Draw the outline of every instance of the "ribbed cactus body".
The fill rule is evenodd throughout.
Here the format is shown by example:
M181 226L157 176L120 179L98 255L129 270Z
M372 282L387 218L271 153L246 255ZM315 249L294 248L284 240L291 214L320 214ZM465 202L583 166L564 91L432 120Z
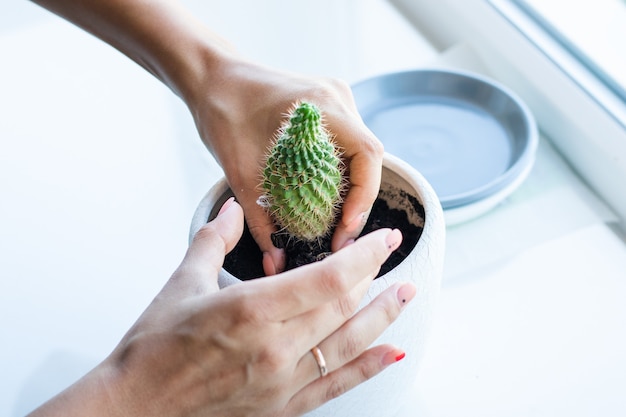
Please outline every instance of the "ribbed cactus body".
M329 134L322 125L320 110L315 105L304 102L295 107L289 116L289 121L280 131L276 141L267 158L263 174L263 186L265 193L264 203L280 227L285 229L291 235L302 240L310 241L326 235L334 224L341 200L342 177L343 173L341 160Z

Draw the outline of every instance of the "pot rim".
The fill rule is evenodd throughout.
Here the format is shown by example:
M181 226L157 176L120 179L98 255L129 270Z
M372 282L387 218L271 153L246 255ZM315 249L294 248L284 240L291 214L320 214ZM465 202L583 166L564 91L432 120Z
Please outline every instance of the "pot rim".
M405 161L389 153L385 153L383 159L383 167L393 172L409 184L415 191L415 195L424 209L424 223L422 235L407 258L415 253L424 251L428 245L429 236L434 233L439 234L445 233L442 206L432 187L421 173ZM206 222L214 208L221 200L225 200L233 194L225 177L221 177L209 190L201 200L192 218L189 234L189 244L197 232ZM387 278L395 271L406 263L406 258L390 271L372 282L372 287L387 287L389 283ZM242 281L223 268L220 269L220 287L231 285ZM433 230L438 226L439 230Z

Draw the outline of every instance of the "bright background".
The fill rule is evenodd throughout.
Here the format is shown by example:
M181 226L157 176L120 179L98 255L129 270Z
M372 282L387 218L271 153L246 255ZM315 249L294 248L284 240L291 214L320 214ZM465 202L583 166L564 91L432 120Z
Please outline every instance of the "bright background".
M195 205L221 172L200 143L191 120L180 101L148 74L110 47L28 2L0 3L0 330L0 415L21 416L83 374L107 355L152 299L181 260L187 245L187 230ZM626 338L625 333L626 245L608 224L617 219L543 136L536 165L526 183L496 210L469 223L448 229L446 269L440 307L427 356L417 382L415 404L406 404L406 415L443 416L621 416L626 414ZM354 82L379 73L425 66L442 66L467 69L489 75L489 70L466 44L438 51L385 0L359 0L303 2L197 1L186 0L186 4L213 29L233 42L244 55L273 66L312 74L336 76ZM306 58L292 62L287 52L297 37L299 45L311 51Z

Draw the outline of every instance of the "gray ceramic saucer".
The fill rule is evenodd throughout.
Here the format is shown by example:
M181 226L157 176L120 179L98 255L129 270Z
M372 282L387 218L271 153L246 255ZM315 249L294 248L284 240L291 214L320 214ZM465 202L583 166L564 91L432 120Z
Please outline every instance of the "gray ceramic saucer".
M528 174L534 162L538 141L537 129L533 116L521 100L507 88L487 78L464 72L424 69L388 74L366 80L353 85L353 93L360 113L365 123L383 143L386 151L407 161L425 176L437 193L449 224L458 223L484 213L514 191Z

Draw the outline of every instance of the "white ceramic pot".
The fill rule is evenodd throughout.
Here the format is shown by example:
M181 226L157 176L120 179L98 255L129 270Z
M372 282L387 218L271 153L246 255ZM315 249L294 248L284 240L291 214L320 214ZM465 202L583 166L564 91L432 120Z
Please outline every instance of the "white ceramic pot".
M414 385L432 321L432 316L439 293L443 264L445 237L445 223L440 203L432 188L420 173L405 162L387 153L384 157L380 197L386 201L390 208L406 208L410 222L424 228L410 255L389 272L374 280L362 303L361 308L396 281L411 281L417 286L417 294L400 316L379 338L374 344L391 343L406 351L405 360L391 366L379 375L306 415L308 417L346 416L375 417L397 417L409 398L416 395ZM221 179L213 186L200 203L193 217L190 232L190 240L202 225L215 216L224 202L233 195L225 180ZM220 288L242 282L222 268L219 277ZM413 199L399 198L409 194Z

